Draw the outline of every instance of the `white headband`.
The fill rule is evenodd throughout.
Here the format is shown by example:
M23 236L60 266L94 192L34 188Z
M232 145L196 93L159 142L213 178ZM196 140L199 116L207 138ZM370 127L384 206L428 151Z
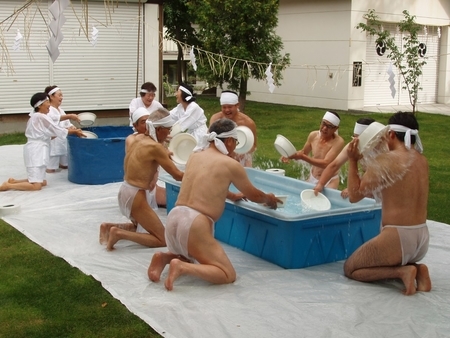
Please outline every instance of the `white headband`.
M39 107L41 105L46 101L49 99L47 97L45 100L41 100L36 103L33 107L29 114L29 116L32 116L35 112L35 108Z
M219 134L218 136L216 132L214 132L208 133L202 136L199 143L198 144L194 149L193 151L196 152L201 151L209 147L210 142L213 141L217 149L222 153L226 155L228 152L225 145L222 140L219 139L224 138L226 138L231 137L236 139L237 141L238 137L238 136L236 128L233 129L233 130Z
M48 100L48 98L46 98L46 99L38 101L33 107L36 108L43 104L44 102Z
M406 148L410 149L411 145L411 135L415 136L416 138L415 147L421 154L423 151L423 146L419 137L417 129L411 129L402 125L394 124L389 124L389 129L395 132L400 132L405 133L404 141Z
M361 134L368 126L369 125L361 124L356 122L354 127L354 131L353 133L357 135L361 135Z
M230 92L223 92L221 95L220 100L220 104L223 105L234 105L238 103L239 102L237 94Z
M134 124L138 122L138 121L141 117L150 115L149 111L146 108L140 107L132 113L132 123Z
M145 89L140 89L140 93L156 93L153 91L149 91Z
M147 120L146 122L146 126L147 130L152 138L158 142L159 142L157 137L155 128L158 127L165 127L167 128L172 127L175 122L171 117L170 115L167 116L157 121L153 121Z
M188 102L192 99L192 95L193 95L188 89L180 85L179 88L182 91L187 94L189 95L184 99Z
M61 89L57 87L53 88L52 90L50 90L48 94L49 96L54 94L55 93L59 90Z
M338 127L340 123L340 119L334 114L328 111L324 114L323 119L326 120L332 124L336 127Z

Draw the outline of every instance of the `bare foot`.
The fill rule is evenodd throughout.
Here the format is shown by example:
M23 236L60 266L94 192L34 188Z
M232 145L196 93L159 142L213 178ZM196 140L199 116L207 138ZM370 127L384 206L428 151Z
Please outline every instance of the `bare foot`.
M160 276L165 267L167 263L165 257L166 259L166 254L161 252L156 252L153 256L150 264L148 268L148 277L151 281L156 282L160 281Z
M115 226L115 223L102 223L100 226L99 241L102 245L107 243L109 236L109 234L111 227Z
M13 178L9 178L7 182L10 183L18 183L16 182L18 181Z
M9 189L8 182L4 182L0 187L0 191L7 191Z
M405 286L405 291L404 289L403 294L407 295L411 295L415 294L416 290L416 286L415 282L416 280L417 270L415 266L411 265L408 265L400 267L402 273L401 274L401 278Z
M176 258L171 260L169 270L169 274L165 281L165 285L166 289L170 291L173 290L173 284L176 279L181 275L182 275L183 265L187 264Z
M107 250L110 251L114 250L114 245L121 239L119 235L119 233L123 230L116 227L111 227L109 233L109 235L107 243Z
M132 223L108 223L106 222L101 224L100 229L99 240L100 244L106 244L108 240L110 231L112 227L116 227L122 229L130 231L134 231L136 230L136 226Z
M429 274L428 267L424 264L415 264L417 271L416 279L417 285L417 291L429 292L431 290L432 286L431 280Z

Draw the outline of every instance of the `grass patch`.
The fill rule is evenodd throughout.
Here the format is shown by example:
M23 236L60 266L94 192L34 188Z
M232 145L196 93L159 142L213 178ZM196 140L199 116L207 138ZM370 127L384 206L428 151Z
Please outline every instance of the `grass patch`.
M156 332L103 289L100 283L32 242L0 219L0 337L160 337ZM284 134L299 150L303 145L310 131L317 130L324 113L324 109L318 109L253 102L248 101L245 112L256 122L258 134L258 145L254 161L255 165L263 169L274 167L285 169L288 176L298 178L300 174L297 165L279 163L279 156L273 145L277 134ZM450 146L446 139L450 117L439 115L418 113L420 135L430 167L430 192L428 210L428 219L450 224L450 208L444 207L450 199L450 174L448 170ZM390 114L353 114L346 112L338 112L341 116L340 134L348 143L353 133L353 126L357 119L363 116L369 116L386 125ZM213 97L200 96L197 101L204 110L208 119L220 109L219 99ZM17 144L24 144L27 138L21 133L0 135L0 145ZM170 108L176 105L175 98L169 98L167 102Z
M53 255L28 239L11 226L0 219L0 337L137 337L161 337L155 331L139 318L130 312L124 305L114 298L93 278L84 274L79 270L71 266L62 259Z

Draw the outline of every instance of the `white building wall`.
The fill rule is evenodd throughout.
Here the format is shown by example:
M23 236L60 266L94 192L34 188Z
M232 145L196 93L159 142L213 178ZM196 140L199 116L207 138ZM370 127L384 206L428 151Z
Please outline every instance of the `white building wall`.
M28 7L27 11L19 15L15 20L3 21L21 7L20 2L13 0L0 0L1 35L2 41L8 49L0 48L0 93L0 114L9 114L26 113L30 112L29 100L34 93L41 91L48 85L59 85L64 93L63 108L67 111L86 111L127 109L132 98L136 97L137 90L144 81L153 81L157 86L159 78L159 66L158 5L142 5L140 13L138 1L115 1L108 6L102 1L89 1L89 22L84 21L82 2L73 0L64 13L66 21L62 28L64 39L59 48L61 53L54 64L48 56L47 50L49 14L47 10L52 1L41 1ZM13 51L12 46L18 28L24 37L20 51ZM89 40L93 25L100 31L95 48ZM139 22L144 27L138 40ZM83 33L81 27L88 29L88 38ZM45 16L43 20L37 6ZM139 13L144 18L139 21ZM146 48L144 49L144 35Z
M411 15L415 15L417 24L442 26L444 31L446 26L450 25L450 1L434 0L367 0L363 1L337 0L280 0L279 19L277 34L283 38L284 52L291 54L291 66L284 71L284 79L271 95L265 82L249 81L250 100L343 110L364 108L364 81L361 87L352 87L352 65L354 61L364 61L366 54L366 33L355 28L358 23L363 21L363 16L370 9L374 9L382 21L397 22L404 18L402 11L406 8ZM448 68L444 72L440 69L439 92L438 100L448 95L448 80L444 80L444 89L442 89L442 76L448 77ZM449 55L443 52L442 43L448 43L448 39L441 42L441 57L447 60L440 63L448 66Z
M450 104L450 41L450 28L448 25L441 30L441 46L440 52L441 56L439 65L438 78L438 84L437 103L446 104Z

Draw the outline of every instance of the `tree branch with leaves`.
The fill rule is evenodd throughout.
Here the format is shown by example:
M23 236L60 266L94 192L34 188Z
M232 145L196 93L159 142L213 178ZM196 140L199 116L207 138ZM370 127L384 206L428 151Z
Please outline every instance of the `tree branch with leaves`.
M388 52L387 57L398 70L404 82L402 89L407 90L412 108L412 112L416 114L418 94L422 88L419 81L423 67L426 63L425 58L420 56L419 51L420 40L418 39L421 26L415 22L415 16L410 15L407 10L403 10L404 19L397 24L400 32L404 33L402 46L397 46L395 39L388 30L384 30L378 16L372 8L363 16L367 23L360 23L355 27L364 31L370 35L376 37L376 43L385 45Z

